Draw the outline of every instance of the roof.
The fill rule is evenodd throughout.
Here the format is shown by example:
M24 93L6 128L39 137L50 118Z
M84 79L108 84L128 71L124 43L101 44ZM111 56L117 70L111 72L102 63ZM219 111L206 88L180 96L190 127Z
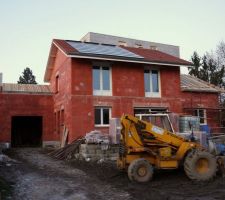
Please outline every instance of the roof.
M214 93L225 92L225 90L214 85L204 81L195 77L190 75L182 74L181 77L181 90L183 91L200 92L205 92Z
M14 93L37 94L52 94L50 90L50 89L49 85L44 85L28 84L23 84L7 83L3 83L2 86L2 92L7 93Z
M185 60L179 58L162 52L157 50L147 49L142 48L126 47L122 47L130 51L143 57L147 60L151 62L164 63L179 65L184 65L189 66L193 64Z
M148 49L119 46L106 44L102 44L86 42L67 40L62 40L54 39L51 48L47 65L44 79L46 82L50 80L50 75L53 68L54 62L56 55L57 49L61 50L67 57L71 57L89 59L105 60L112 61L128 62L137 63L148 64L172 66L191 66L192 63L174 56L164 53L160 51Z
M134 53L130 52L130 51L118 46L106 44L101 44L101 45L94 43L86 43L74 41L68 41L67 43L71 45L74 48L80 53L89 54L103 55L110 56L114 56L132 58L143 58L143 57Z

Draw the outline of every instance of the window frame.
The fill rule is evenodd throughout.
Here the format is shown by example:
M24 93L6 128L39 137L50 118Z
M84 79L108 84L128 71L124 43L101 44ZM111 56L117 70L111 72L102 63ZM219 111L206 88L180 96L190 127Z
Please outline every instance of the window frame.
M94 126L97 127L109 127L110 126L111 112L111 107L108 107L104 106L106 107L102 106L104 107L99 106L95 106L97 107L94 107ZM104 124L103 121L104 123L103 113L103 109L108 109L109 111L109 124ZM95 124L95 109L100 109L100 124Z
M199 117L199 121L200 125L207 125L207 116L206 109L198 108L200 109L195 109L194 112L194 116L195 116ZM200 116L200 111L203 111L203 117ZM204 123L201 123L201 119L204 119ZM197 111L197 116L196 114Z
M105 64L93 63L92 68L92 85L93 95L96 96L112 96L112 73L111 66L109 64ZM99 67L100 73L100 90L95 90L94 87L94 72L93 74L94 67ZM107 90L103 90L103 68L105 67L109 69L109 88L111 89Z
M149 80L150 80L148 84L150 85L150 92L146 92L145 90L145 97L158 98L162 97L161 96L161 82L160 69L158 68L151 68L148 67L144 68L144 91L146 87L145 82L145 71L148 70L149 70ZM158 73L158 89L159 91L157 92L153 92L152 75L152 71L157 71Z

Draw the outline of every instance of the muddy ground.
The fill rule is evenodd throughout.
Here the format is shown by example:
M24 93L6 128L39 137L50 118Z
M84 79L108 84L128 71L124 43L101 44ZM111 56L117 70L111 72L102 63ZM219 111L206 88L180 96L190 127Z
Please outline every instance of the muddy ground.
M4 198L16 200L50 200L103 200L107 199L126 200L128 199L133 200L186 200L221 200L225 199L225 179L218 175L215 180L205 183L198 183L190 181L185 175L182 170L164 171L156 171L152 181L144 184L132 183L129 181L125 173L118 171L113 163L108 163L100 164L77 161L60 161L50 158L47 154L46 150L38 149L25 148L23 149L12 149L6 153L18 162L0 163L0 177L5 180L5 184L11 189ZM0 191L2 189L0 183Z

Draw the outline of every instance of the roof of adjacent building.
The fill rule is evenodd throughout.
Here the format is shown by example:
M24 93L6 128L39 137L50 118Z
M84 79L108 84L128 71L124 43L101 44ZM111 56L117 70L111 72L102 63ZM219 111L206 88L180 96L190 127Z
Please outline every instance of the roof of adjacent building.
M108 44L119 45L123 44L124 45L130 47L142 47L146 49L156 49L162 52L172 55L176 57L180 57L179 48L179 46L169 44L165 44L156 42L154 42L143 40L118 36L106 34L92 32L88 32L86 35L81 38L81 41L86 42L91 42Z
M181 90L183 91L200 92L208 92L212 93L225 92L225 90L207 82L190 75L182 74L181 77Z
M2 86L2 92L5 93L17 93L40 94L52 94L50 89L49 85L44 85L28 84L24 84L8 83L3 83Z
M66 40L62 40L54 39L51 48L47 65L44 79L46 82L50 80L50 75L53 68L53 65L56 54L56 49L60 49L67 57L71 57L89 59L126 62L138 63L147 64L173 66L191 66L192 63L174 56L167 54L157 50L129 47L112 45L108 44L102 44L86 42Z

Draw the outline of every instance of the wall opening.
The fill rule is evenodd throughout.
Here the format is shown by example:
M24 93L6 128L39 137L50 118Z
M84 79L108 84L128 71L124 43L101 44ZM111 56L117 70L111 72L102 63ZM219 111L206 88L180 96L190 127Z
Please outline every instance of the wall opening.
M42 144L42 117L40 116L13 116L11 122L11 143L12 147L40 147Z

